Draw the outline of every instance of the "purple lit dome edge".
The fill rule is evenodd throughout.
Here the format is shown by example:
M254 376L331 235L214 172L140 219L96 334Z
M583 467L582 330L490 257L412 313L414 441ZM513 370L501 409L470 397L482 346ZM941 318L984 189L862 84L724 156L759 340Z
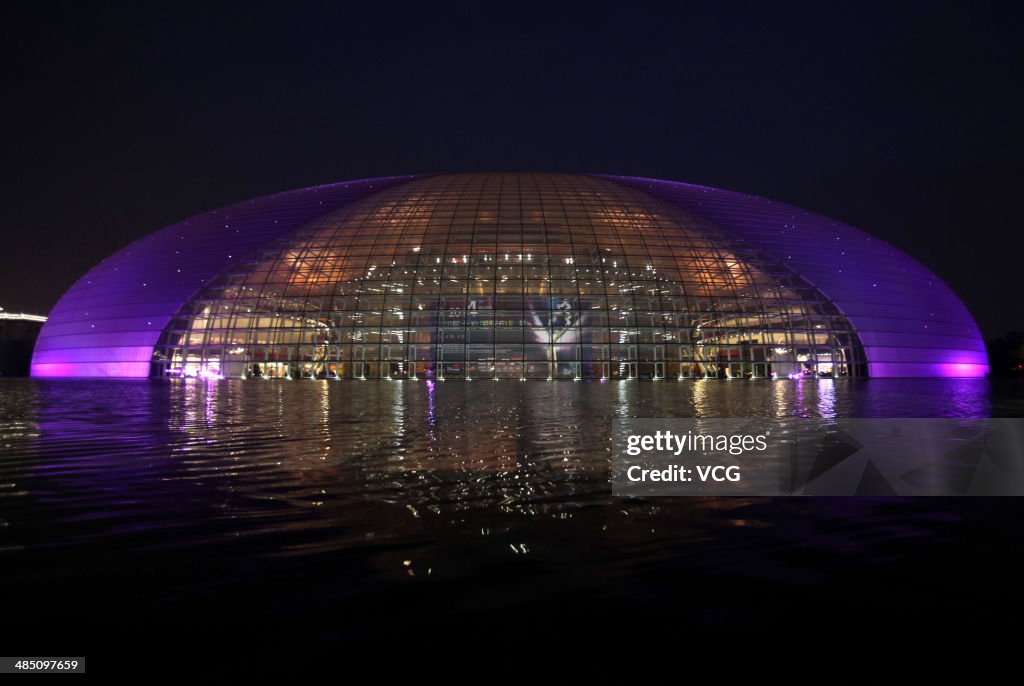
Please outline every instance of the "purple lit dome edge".
M624 176L510 173L466 173L377 178L311 187L236 203L163 228L111 255L78 280L60 299L38 337L30 373L35 377L389 378L416 379L499 378L618 378L983 377L989 368L979 328L959 298L937 277L913 258L874 236L821 215L763 198L698 185Z

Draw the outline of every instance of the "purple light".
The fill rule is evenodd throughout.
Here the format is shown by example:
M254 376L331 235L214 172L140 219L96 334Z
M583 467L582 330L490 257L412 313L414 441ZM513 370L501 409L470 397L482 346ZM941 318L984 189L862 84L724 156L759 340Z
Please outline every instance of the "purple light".
M879 239L828 218L770 200L719 189L653 179L602 176L673 205L696 225L711 223L735 241L770 257L794 272L793 277L824 294L853 327L864 352L869 377L929 376L978 378L988 373L987 356L978 328L962 302L941 280L912 258ZM168 324L190 299L224 272L272 242L357 201L417 177L406 176L350 182L297 190L247 201L194 217L146 236L98 264L63 295L40 332L32 362L33 377L149 377L155 347ZM189 368L170 372L175 375L220 378L220 369L196 372ZM804 374L793 372L788 378L804 378Z
M270 242L366 196L416 178L407 176L331 184L290 191L247 201L199 215L150 234L107 258L78 280L59 300L38 336L30 371L33 377L127 377L144 378L150 375L154 347L167 324L190 297L222 272Z
M860 337L867 359L868 377L984 377L988 372L987 352L975 322L962 302L939 278L914 259L880 239L821 215L760 197L698 185L634 177L602 176L669 202L694 217L694 221L708 221L780 261L822 292L845 316Z

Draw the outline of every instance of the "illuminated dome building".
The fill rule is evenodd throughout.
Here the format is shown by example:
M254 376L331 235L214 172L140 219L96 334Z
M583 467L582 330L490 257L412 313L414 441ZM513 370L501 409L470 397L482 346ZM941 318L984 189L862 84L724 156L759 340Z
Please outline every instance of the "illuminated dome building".
M933 273L885 242L826 217L762 198L695 185L629 177L517 173L466 173L377 179L320 186L247 201L192 218L153 233L108 258L79 280L60 300L40 334L31 368L36 377L161 377L467 379L624 379L949 376L978 377L987 373L986 355L977 327L961 301Z

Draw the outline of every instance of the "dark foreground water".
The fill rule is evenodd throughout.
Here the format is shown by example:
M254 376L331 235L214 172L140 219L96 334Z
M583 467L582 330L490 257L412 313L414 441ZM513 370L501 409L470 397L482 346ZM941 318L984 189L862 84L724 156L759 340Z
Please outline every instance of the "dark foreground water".
M0 571L3 599L0 627L5 655L88 655L90 671L135 668L160 655L224 654L214 672L310 671L325 659L397 667L413 652L445 661L492 656L499 671L513 670L531 655L553 655L603 669L628 658L625 646L679 649L678 641L728 641L752 631L767 641L786 625L790 647L871 621L876 631L960 632L1020 610L1024 499L777 499L613 499L608 482L609 432L613 417L845 416L850 417L1024 416L1024 389L1019 382L916 380L607 383L226 381L54 382L0 379Z

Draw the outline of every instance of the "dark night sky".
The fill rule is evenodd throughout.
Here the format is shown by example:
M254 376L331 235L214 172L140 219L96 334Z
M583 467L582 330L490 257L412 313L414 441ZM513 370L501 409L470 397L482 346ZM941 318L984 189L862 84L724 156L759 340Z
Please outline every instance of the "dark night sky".
M424 3L411 11L394 4L236 5L35 3L33 9L6 10L0 22L4 127L0 269L0 306L45 313L67 287L100 259L138 237L189 215L249 197L329 181L413 172L514 169L623 173L702 183L772 197L849 222L910 252L945 279L965 300L988 338L1024 326L1024 242L1019 204L1024 195L1024 11L1019 3L846 3L662 3Z

